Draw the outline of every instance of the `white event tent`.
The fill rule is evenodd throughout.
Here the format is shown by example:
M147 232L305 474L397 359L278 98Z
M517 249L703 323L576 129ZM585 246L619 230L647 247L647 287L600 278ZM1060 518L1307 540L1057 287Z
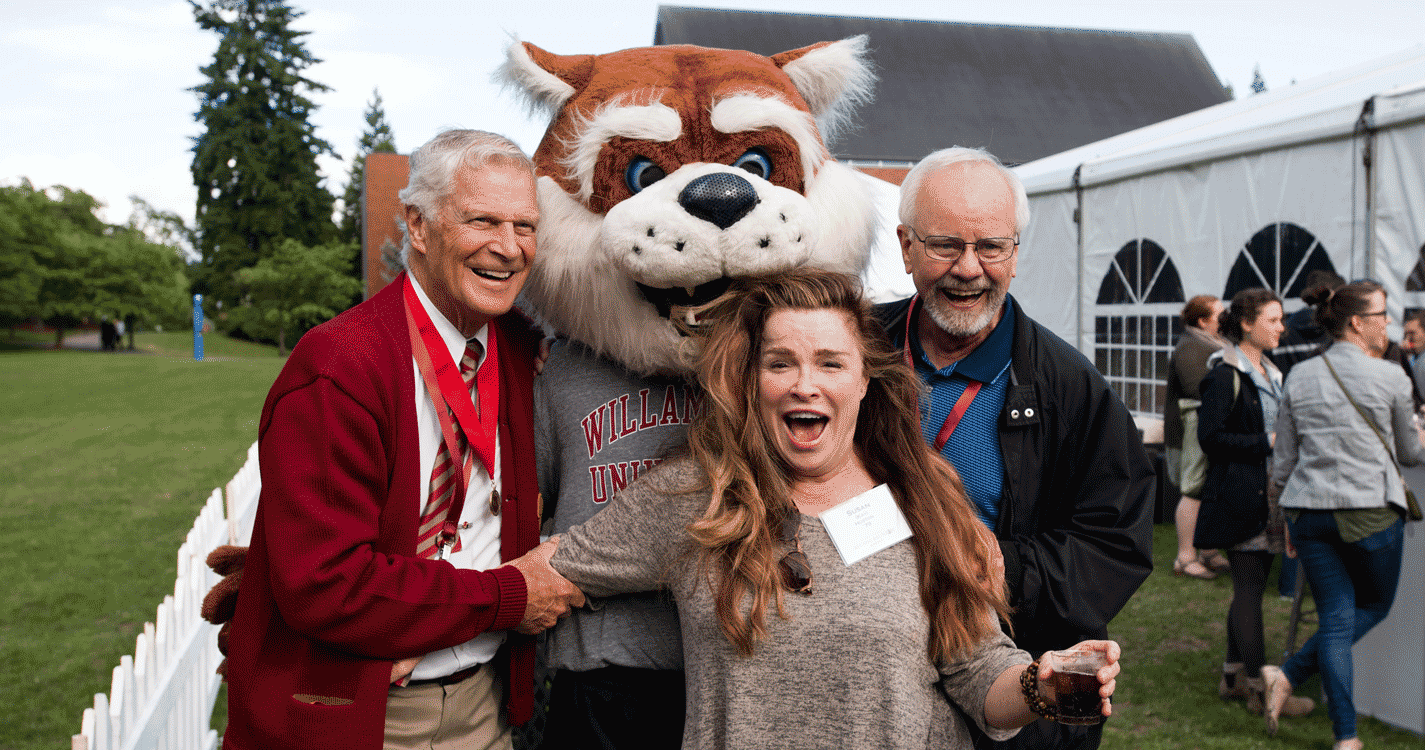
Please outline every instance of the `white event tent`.
M1108 377L1135 415L1150 417L1162 413L1168 358L1180 327L1176 319L1186 298L1203 292L1226 298L1247 287L1266 286L1283 296L1289 313L1303 306L1298 296L1310 269L1330 269L1349 279L1372 278L1385 285L1396 338L1404 312L1425 307L1425 45L1357 67L1201 110L1016 167L1029 192L1032 219L1024 238L1013 292L1030 315L1079 348ZM1425 627L1425 537L1419 523L1407 526L1405 563L1393 614L1355 648L1357 710L1416 732L1425 732ZM1406 470L1418 493L1425 485L1425 470Z

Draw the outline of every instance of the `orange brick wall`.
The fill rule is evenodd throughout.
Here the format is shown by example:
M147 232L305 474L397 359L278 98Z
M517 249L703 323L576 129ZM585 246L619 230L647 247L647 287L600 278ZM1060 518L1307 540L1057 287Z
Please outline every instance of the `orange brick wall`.
M397 193L407 185L409 169L408 156L390 153L372 153L367 156L363 194L363 276L365 294L368 299L393 279L400 269L390 267L383 258L383 248L397 254L401 245L401 234L398 223L403 212Z
M866 174L872 176L899 186L908 172L909 168L879 168L856 166L853 168Z

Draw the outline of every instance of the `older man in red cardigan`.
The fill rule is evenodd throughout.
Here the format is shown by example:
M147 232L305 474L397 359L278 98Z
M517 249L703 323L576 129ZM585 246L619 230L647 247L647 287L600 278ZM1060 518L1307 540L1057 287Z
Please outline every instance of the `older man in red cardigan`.
M263 487L228 645L229 723L223 744L235 750L253 748L510 747L509 726L526 722L532 710L533 636L581 603L583 594L548 567L547 556L526 553L538 544L539 506L533 455L531 381L538 334L511 308L533 261L538 217L532 163L511 141L480 131L446 131L411 155L411 184L400 194L406 209L408 270L379 294L303 336L268 395L258 428Z

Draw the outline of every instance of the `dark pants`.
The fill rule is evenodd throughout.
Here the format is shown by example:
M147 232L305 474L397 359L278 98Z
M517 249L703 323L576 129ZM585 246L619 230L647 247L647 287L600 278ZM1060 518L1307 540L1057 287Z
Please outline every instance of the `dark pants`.
M1244 664L1243 674L1248 677L1260 677L1260 671L1265 662L1264 632L1262 607L1267 578L1275 557L1274 553L1262 551L1242 552L1228 550L1227 557L1232 567L1233 597L1227 617L1227 645L1226 662Z
M1355 708L1352 698L1353 668L1351 646L1388 615L1394 599L1400 572L1403 543L1403 521L1397 521L1388 528L1354 543L1342 542L1333 512L1304 510L1295 522L1289 522L1291 537L1314 598L1319 618L1318 630L1282 667L1291 684L1297 687L1314 673L1320 673L1336 740L1357 737Z
M676 750L681 747L685 708L684 676L682 671L641 669L614 666L585 672L560 670L555 675L542 747L548 750Z

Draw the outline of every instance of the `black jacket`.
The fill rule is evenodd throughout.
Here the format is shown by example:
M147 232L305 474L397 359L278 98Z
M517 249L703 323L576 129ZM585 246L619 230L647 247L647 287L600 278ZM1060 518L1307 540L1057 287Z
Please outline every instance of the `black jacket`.
M1152 513L1155 473L1130 414L1099 373L1081 353L1024 314L1012 297L1015 316L1010 385L998 432L1007 476L1004 505L996 531L1005 557L1006 575L1012 598L1015 643L1036 655L1045 650L1064 648L1085 639L1106 637L1106 626L1151 572ZM903 346L909 299L877 306L874 313L898 348Z
M1268 517L1267 485L1269 461L1272 451L1268 428L1265 424L1259 391L1250 375L1225 362L1218 362L1201 382L1202 403L1199 409L1198 440L1209 462L1200 499L1202 503L1195 532L1194 546L1206 549L1230 547L1253 537L1266 526Z

